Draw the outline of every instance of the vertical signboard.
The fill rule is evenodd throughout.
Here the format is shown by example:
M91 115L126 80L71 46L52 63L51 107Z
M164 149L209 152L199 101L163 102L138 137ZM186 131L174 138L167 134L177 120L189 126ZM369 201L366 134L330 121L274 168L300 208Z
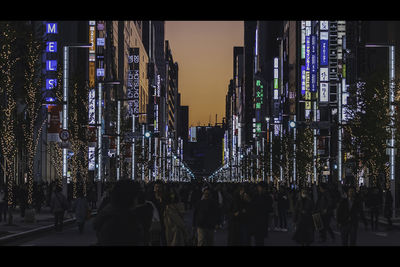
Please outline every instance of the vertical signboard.
M301 59L305 59L305 43L306 27L306 23L305 21L301 21Z
M310 36L306 36L305 39L305 100L311 100L310 85L310 59ZM311 110L311 103L310 101L306 101L305 104L305 109L307 110Z
M139 48L129 48L128 60L127 91L127 98L129 99L128 104L128 112L129 116L135 115L139 115L139 87L140 83L139 66L139 59L140 61L139 52Z
M274 91L274 100L278 100L279 98L279 60L276 56L274 59Z
M313 34L311 37L310 58L311 56L310 65L310 91L314 93L317 91L317 67L318 69L317 60L317 35Z
M89 50L89 55L88 59L89 63L88 78L89 84L88 107L88 122L89 126L90 142L88 148L88 171L94 171L96 166L95 160L96 152L96 125L95 127L96 121L96 101L95 94L96 96L95 89L96 67L95 65L96 61L95 57L96 51L96 44L95 40L96 36L96 31L95 29L96 21L89 21L89 25L88 40L92 44Z
M89 171L94 171L95 169L95 147L93 146L89 146L88 149L88 167Z
M48 120L47 137L47 141L50 142L60 142L59 133L60 133L61 125L61 120L62 116L61 115L62 111L62 107L60 104L59 106L55 105L49 105L48 108Z
M328 35L329 35L327 31L321 31L320 34L320 65L323 66L327 66L328 64L329 47L328 39Z
M58 50L57 47L57 38L59 31L57 22L43 22L45 30L44 31L45 51L43 51L44 65L45 66L43 70L44 76L44 86L45 96L46 102L50 103L56 101L54 94L51 90L57 85L57 79L56 75L57 67L58 62L57 61L58 56L57 55Z
M329 88L329 66L328 68L329 62L329 21L320 21L320 61L319 59L320 65L320 72L319 79L320 83L319 98L319 103L329 103L329 97L330 93Z
M139 69L140 57L139 48L134 48L133 51L133 81L134 101L133 99L134 105L134 114L137 115L138 115L140 111L139 108L139 99L140 95L139 91L140 85L140 74Z
M301 95L305 95L306 90L305 81L305 65L301 65Z
M95 90L96 89L90 89L89 94L89 101L88 106L89 114L88 118L89 118L88 124L91 125L92 125L96 124L95 111L96 107Z

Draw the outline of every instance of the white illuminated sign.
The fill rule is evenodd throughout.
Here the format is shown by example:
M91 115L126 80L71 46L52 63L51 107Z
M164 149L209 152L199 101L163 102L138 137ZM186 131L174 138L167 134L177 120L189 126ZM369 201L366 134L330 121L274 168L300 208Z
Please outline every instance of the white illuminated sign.
M320 21L320 30L329 30L328 25L329 25L328 21Z
M105 44L105 38L97 38L97 46L104 46Z
M325 103L329 102L329 83L325 82L321 82L320 85L320 93L319 91L320 102L324 102Z
M274 92L274 100L278 100L279 98L279 90L275 89Z
M96 102L95 95L95 89L91 89L89 92L89 104L88 102L89 108L89 124L96 124L95 115Z
M274 68L278 68L279 64L279 61L277 57L275 58L274 59Z
M320 81L323 82L328 82L329 80L329 71L327 67L321 67L320 70Z
M89 158L88 163L88 169L91 171L95 170L95 147L88 147L88 160Z

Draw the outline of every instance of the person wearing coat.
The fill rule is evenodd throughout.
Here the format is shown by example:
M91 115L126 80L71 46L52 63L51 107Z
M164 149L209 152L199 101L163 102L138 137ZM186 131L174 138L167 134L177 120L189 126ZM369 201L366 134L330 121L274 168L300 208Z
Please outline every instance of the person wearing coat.
M312 213L314 209L314 204L309 195L306 189L302 189L300 194L300 198L297 200L294 212L294 216L293 221L295 225L295 232L293 238L293 240L300 244L304 246L309 246L314 240L314 224L312 216Z
M364 214L361 201L357 195L354 188L350 187L346 196L342 198L338 206L337 211L337 223L341 233L342 243L343 247L348 245L352 246L356 245L358 227L360 219L364 220Z
M115 185L111 193L110 203L101 210L96 216L93 222L93 227L96 232L97 240L97 245L104 246L145 246L143 229L137 214L134 209L135 198L137 193L131 180L120 180Z
M392 227L392 220L391 220L393 213L392 207L393 203L393 198L389 188L387 189L385 193L384 211L384 217L387 219L388 223L388 228L386 229L390 230Z
M272 199L265 191L264 185L260 183L257 186L257 191L252 200L252 205L254 209L254 237L256 246L264 246L264 239L267 235L268 227L268 216L272 209Z
M151 243L151 232L150 234L152 224L154 208L153 207L154 204L149 201L146 201L145 194L145 192L141 190L138 194L137 199L137 203L134 209L137 215L139 221L142 226L144 235L144 242L146 246L150 245Z
M184 203L178 201L177 196L175 192L171 192L167 198L167 203L165 207L164 214L164 220L166 240L167 246L185 246L188 240L189 234L185 224L184 218L184 214L185 210Z
M237 228L235 232L236 236L235 243L241 246L251 246L251 236L253 228L252 226L254 217L253 207L249 193L247 189L243 185L239 189L239 195L237 195L233 204L233 215L235 222Z
M289 208L289 203L287 193L284 187L280 187L277 196L277 206L279 222L279 228L283 231L287 231L287 212Z
M333 209L334 205L332 197L330 195L329 191L327 191L327 186L324 182L319 185L319 192L315 206L315 211L320 213L322 222L323 224L323 228L319 231L320 237L320 241L324 243L327 239L327 233L329 233L332 240L335 240L335 235L333 231L330 226L330 222L333 214Z
M195 204L193 215L193 229L197 229L197 236L198 240L197 245L200 246L213 246L214 242L214 232L220 222L219 221L220 217L219 215L218 202L212 198L210 190L207 186L203 190L203 195L200 201Z
M55 230L61 232L63 228L64 213L68 208L68 202L66 198L62 193L62 189L60 186L56 186L51 198L51 202L50 204L51 210L54 214L55 222Z
M78 194L77 198L73 203L72 209L75 213L76 221L78 225L79 233L82 234L84 230L84 226L87 219L88 218L89 206L88 202L83 193L83 192L79 191Z

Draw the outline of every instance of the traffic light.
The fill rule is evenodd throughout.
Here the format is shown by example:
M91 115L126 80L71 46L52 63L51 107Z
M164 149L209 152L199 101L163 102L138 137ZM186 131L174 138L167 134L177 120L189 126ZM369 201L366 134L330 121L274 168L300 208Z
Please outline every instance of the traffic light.
M292 120L293 121L289 121L289 124L290 128L295 128L296 126L296 122Z

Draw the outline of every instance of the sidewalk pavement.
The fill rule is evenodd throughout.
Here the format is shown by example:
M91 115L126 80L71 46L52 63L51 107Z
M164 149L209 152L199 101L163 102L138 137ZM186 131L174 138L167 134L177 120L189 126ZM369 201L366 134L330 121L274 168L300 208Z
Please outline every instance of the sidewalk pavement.
M19 238L25 237L29 235L37 233L54 229L54 215L50 211L50 207L43 207L40 213L35 212L35 222L27 222L21 216L20 210L18 208L13 211L13 224L11 225L8 224L8 214L6 221L2 220L0 223L0 245L5 245L9 242ZM75 222L74 214L67 211L64 217L64 225L70 224ZM96 210L92 211L92 215L98 214ZM25 217L27 212L25 211Z

